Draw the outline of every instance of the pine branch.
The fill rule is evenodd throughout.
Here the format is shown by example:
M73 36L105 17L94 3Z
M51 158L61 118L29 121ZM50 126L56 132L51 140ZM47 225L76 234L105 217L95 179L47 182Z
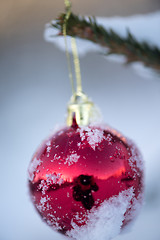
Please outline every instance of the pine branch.
M127 37L124 38L119 36L116 32L111 29L107 30L102 26L97 24L94 17L90 17L87 19L78 17L72 13L69 18L66 26L67 30L67 35L73 36L89 40L100 45L110 50L107 53L107 55L114 54L118 54L126 56L126 63L130 63L133 62L138 61L142 62L145 66L150 67L156 70L160 71L160 50L158 47L149 45L147 42L141 42L137 41L135 37L127 30ZM59 29L59 35L62 35L63 29L62 31L65 15L66 14L61 14L59 18L57 19L55 24L51 23L51 27Z

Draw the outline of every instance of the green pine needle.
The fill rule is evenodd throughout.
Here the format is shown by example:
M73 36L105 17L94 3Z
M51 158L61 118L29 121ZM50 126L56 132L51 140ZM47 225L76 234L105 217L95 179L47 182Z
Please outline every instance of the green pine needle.
M137 61L142 62L144 65L160 72L160 50L158 47L149 45L147 42L139 42L131 33L127 28L127 37L122 37L117 34L114 30L110 29L106 30L103 26L97 24L95 17L89 17L87 18L76 16L73 12L68 20L67 27L67 35L78 37L84 39L89 40L102 46L108 48L107 54L118 54L126 56L126 63L129 63ZM60 33L58 34L62 35L63 29L62 31L65 15L66 14L61 14L59 18L57 19L55 24L51 24L51 27L59 29Z

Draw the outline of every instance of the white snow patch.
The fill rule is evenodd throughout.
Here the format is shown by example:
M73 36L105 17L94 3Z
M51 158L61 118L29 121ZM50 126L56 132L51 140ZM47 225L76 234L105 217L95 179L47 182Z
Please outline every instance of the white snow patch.
M58 160L62 157L57 155L59 154L55 154L53 158L52 160L51 158L51 162L55 162L53 161Z
M46 181L47 185L58 184L60 185L63 184L64 181L61 177L62 174L60 173L54 173L50 174L46 174L47 180Z
M49 153L51 149L51 147L49 145L47 148L47 152Z
M92 208L87 218L88 218L86 225L80 227L74 222L72 222L72 226L73 228L72 230L67 232L67 235L72 238L78 240L109 240L113 238L120 233L121 227L123 223L124 217L124 215L126 211L130 206L130 202L134 195L133 191L133 187L129 189L124 191L119 194L118 196L110 198L110 199L103 202L99 208Z
M108 142L109 145L112 145L112 139L113 139L110 133L109 132L106 138L105 138Z
M50 218L51 216L53 217L49 220L48 218L47 223L51 226L53 226L55 230L57 230L61 229L61 228L58 223L56 218L54 218L56 217L50 214Z
M45 32L44 33L44 37L46 41L54 43L59 49L64 50L65 50L64 37L62 36L58 36L59 30L50 27L50 24L46 24ZM86 55L86 52L95 51L96 53L98 49L98 52L102 52L102 47L101 47L94 43L87 40L79 39L77 37L76 42L78 46L79 55L84 56ZM72 52L71 43L71 37L69 36L66 37L68 47L68 51L71 53ZM55 24L55 20L53 20L52 23Z
M96 146L98 146L98 144L102 142L103 139L105 139L104 132L102 129L96 129L89 127L82 127L77 130L80 134L81 139L82 143L84 140L88 140L87 141L93 150L95 150Z
M105 59L112 61L110 62L124 63L126 62L126 57L124 55L112 54L110 55L104 56L104 58L107 58Z
M50 140L46 142L46 146L50 146L51 145L51 141Z
M35 172L35 170L38 174L39 170L37 170L37 167L41 165L42 161L39 159L38 159L35 157L30 163L28 170L28 177L30 181L33 181Z
M74 153L68 156L67 157L65 160L64 164L68 164L68 166L70 166L75 163L79 161L77 160L81 157L76 154L78 153Z
M137 170L135 168L133 163L136 161L136 164L139 170L140 169L143 173L144 168L144 164L142 155L141 154L133 141L127 138L126 138L128 146L130 147L131 153L131 158L130 156L129 161L130 165L135 172L137 172Z
M135 198L133 198L132 207L126 217L126 221L128 221L132 220L132 224L133 223L133 219L136 220L136 218L139 214L142 208L144 197L144 193L143 191L138 195L137 199Z
M62 174L60 173L55 174L57 173L51 173L53 174L46 174L46 178L48 179L44 180L45 179L41 180L41 181L38 187L39 190L42 190L42 195L44 195L49 188L50 185L56 184L60 185L64 183L63 177L62 179L61 176Z
M62 230L62 229L58 222L59 220L59 218L54 216L54 215L50 213L48 213L47 217L48 215L49 219L47 219L47 222L50 227L51 225L53 229L57 231L58 230ZM45 217L44 220L46 219Z
M41 197L39 204L36 204L37 209L42 213L43 211L50 210L52 208L50 204L49 203L50 199L51 200L49 196L47 194L45 197Z
M42 191L43 196L49 188L49 186L47 185L45 180L41 180L41 182L38 187L39 190L43 190Z
M137 72L140 74L138 75L148 80L152 79L153 77L155 78L159 78L159 72L154 71L151 67L145 66L144 65L142 62L133 62L132 64L131 62L131 67Z

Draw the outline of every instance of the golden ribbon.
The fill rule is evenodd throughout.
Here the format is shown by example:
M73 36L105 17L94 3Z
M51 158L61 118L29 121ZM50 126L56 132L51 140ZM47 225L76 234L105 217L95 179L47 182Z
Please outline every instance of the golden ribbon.
M63 26L63 33L65 41L65 45L67 61L68 65L69 75L70 80L72 89L72 93L75 94L74 84L72 70L71 65L71 61L68 49L67 40L67 32L66 34L67 24L68 20L71 14L71 2L68 0L64 0L64 1L66 8L66 13ZM71 45L73 57L74 63L74 67L76 79L77 87L77 92L82 92L82 84L81 79L80 64L78 54L76 41L74 37L71 37Z
M76 90L75 92L73 77L71 63L70 55L68 50L67 39L67 26L68 20L71 14L71 2L68 0L64 0L64 1L66 8L66 13L63 26L63 32L65 43L65 47L68 66L70 82L71 82L72 92L73 94L71 98L70 102L68 106L67 125L72 127L74 115L78 125L82 126L86 126L90 123L92 119L95 114L95 109L94 105L82 91L82 84L81 79L80 64L78 54L76 41L74 37L71 37L71 45L74 64L74 67L76 79Z

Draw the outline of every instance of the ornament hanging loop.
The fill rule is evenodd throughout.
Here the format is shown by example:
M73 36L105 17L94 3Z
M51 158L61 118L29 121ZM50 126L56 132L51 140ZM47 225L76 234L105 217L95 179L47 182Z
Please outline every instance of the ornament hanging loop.
M85 126L89 125L89 124L94 117L93 114L94 104L88 99L87 95L81 92L75 92L77 93L73 94L68 105L68 107L67 112L68 110L67 119L67 124L68 126L72 126L74 119L74 115L75 117L76 123L80 126Z
M70 18L71 12L71 2L68 0L64 0L64 1L66 8L66 13L63 26L63 33L65 41L65 46L67 59L69 72L69 75L72 88L72 92L73 94L75 93L73 77L71 65L71 61L68 49L67 40L67 29L68 19ZM73 59L74 63L74 67L76 79L76 91L78 92L82 92L82 83L81 78L80 63L78 55L77 45L76 43L76 39L73 37L71 37L71 44Z
M64 0L64 1L66 8L66 13L63 26L63 34L65 42L65 46L67 61L68 64L69 76L72 88L72 94L73 94L68 105L68 107L67 112L68 110L67 119L67 124L68 126L72 126L73 122L73 118L75 117L76 123L81 126L85 126L89 125L89 124L94 117L96 111L93 102L91 102L88 98L88 96L83 93L82 88L81 74L80 67L80 62L79 60L77 46L76 41L74 37L71 37L71 45L74 64L74 67L76 79L76 92L74 86L73 73L72 75L71 61L67 43L67 26L71 13L71 2L68 0Z
M72 71L71 62L70 56L67 43L67 34L66 32L68 20L71 14L71 5L70 1L66 0L64 0L66 8L66 13L63 26L63 33L65 45L65 49L67 61L69 74L69 77L72 90L72 94L76 93L75 92L73 77Z
M80 62L79 60L77 47L76 40L75 38L71 37L71 44L74 61L74 65L76 78L77 89L77 93L80 92L82 92L82 86L81 75L80 66Z

